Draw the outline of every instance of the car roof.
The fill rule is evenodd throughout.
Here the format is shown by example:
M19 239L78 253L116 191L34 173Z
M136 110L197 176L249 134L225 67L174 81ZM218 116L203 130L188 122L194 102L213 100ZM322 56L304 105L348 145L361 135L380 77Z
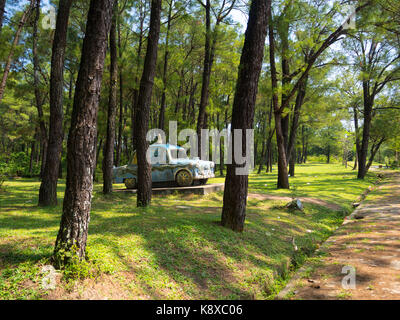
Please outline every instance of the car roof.
M162 147L168 149L183 149L184 151L184 148L174 145L168 144L168 143L166 144L153 144L149 146L152 147Z

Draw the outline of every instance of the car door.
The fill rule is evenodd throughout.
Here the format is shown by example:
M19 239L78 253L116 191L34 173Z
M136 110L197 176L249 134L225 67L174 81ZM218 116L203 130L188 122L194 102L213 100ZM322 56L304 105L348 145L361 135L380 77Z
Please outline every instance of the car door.
M150 157L152 168L152 181L155 182L164 182L169 181L170 178L169 169L166 153L166 148L163 146L150 146Z

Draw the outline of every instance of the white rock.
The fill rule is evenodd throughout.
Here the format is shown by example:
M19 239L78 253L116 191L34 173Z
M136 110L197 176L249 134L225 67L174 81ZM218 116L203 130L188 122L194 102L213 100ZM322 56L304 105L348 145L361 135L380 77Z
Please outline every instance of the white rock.
M57 272L53 266L51 265L46 265L41 268L41 273L45 274L42 280L41 285L42 283L42 288L46 290L55 290L56 288L56 282Z

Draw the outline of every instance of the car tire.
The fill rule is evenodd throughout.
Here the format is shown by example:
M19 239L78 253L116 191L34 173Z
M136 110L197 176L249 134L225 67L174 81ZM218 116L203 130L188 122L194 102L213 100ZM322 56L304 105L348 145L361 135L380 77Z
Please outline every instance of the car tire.
M193 183L193 178L191 174L191 173L186 170L181 170L176 174L175 178L176 182L177 183L179 187L184 187L191 186Z
M134 178L126 178L128 179L124 179L124 182L127 189L135 189L136 187L136 179Z

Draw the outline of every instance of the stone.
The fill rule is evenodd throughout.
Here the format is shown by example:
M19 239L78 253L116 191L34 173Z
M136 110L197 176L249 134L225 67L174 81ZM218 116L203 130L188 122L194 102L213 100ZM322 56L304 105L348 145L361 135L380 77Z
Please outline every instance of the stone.
M353 208L356 208L360 206L360 203L354 203L352 204Z
M58 274L54 267L51 265L44 265L41 269L41 273L45 275L44 276L42 279L42 288L46 290L55 290L56 288L56 278Z
M302 211L304 211L304 207L301 201L302 200L296 199L293 200L285 206L287 207L285 208L292 209Z

